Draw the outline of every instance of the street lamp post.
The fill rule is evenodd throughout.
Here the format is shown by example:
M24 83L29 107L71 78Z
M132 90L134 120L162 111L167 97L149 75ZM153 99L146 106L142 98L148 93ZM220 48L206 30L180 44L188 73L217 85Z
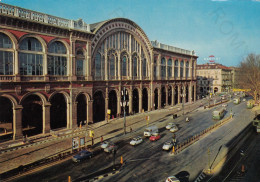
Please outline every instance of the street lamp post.
M124 86L124 89L122 91L123 100L121 102L121 106L123 107L124 111L124 134L126 134L126 114L125 109L128 103L127 102L126 98L127 94L127 91Z

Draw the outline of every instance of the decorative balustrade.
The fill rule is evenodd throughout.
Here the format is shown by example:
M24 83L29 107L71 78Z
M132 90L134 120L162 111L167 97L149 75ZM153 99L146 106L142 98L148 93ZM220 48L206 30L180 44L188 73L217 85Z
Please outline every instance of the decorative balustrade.
M171 46L157 42L158 41L151 41L151 43L153 47L162 49L178 53L189 55L195 55L195 52L193 51L191 51L179 48L172 46Z
M0 82L9 82L14 80L14 76L10 75L11 76L1 75L0 76Z
M4 14L10 16L18 17L24 19L30 20L42 23L53 25L66 28L81 29L81 30L90 31L89 29L89 25L84 22L83 21L81 26L79 26L79 20L76 21L62 18L53 16L46 14L30 10L14 6L2 3L0 3L0 14Z
M35 76L21 76L21 81L43 81L44 80L44 76L39 76L33 75Z
M68 76L49 76L49 80L52 81L68 81L68 79L69 81Z

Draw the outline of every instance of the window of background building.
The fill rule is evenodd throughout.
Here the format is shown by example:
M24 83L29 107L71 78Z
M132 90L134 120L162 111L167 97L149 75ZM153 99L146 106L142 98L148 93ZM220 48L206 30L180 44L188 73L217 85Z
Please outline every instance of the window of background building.
M180 76L181 78L185 75L183 75L184 69L184 61L182 60L180 64Z
M50 44L48 48L48 61L47 59L48 65L48 74L51 75L67 75L67 54L66 56L67 51L66 48L62 42L56 41Z
M172 59L169 59L168 62L167 67L168 77L171 78L172 76Z
M154 60L154 68L153 72L154 78L157 78L157 61L155 57Z
M76 75L79 76L83 76L85 75L85 71L86 63L84 54L82 50L78 50L76 56Z
M186 76L188 79L189 75L189 62L187 60L186 65Z
M19 44L19 64L20 74L23 75L43 75L43 57L42 46L40 42L40 41L35 38L31 37L30 37L23 39Z
M0 75L13 75L13 49L12 51L13 45L11 39L6 35L2 33L0 33L0 67Z
M161 60L161 77L164 78L166 77L166 62L164 56Z
M178 71L179 61L177 60L175 60L174 69L174 77L177 78L178 76Z

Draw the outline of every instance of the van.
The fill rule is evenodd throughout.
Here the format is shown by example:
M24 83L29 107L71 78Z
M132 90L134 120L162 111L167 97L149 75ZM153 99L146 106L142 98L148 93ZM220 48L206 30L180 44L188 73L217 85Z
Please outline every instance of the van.
M154 133L158 133L159 131L158 132L158 127L154 125L154 126L147 127L144 131L144 136L149 137Z

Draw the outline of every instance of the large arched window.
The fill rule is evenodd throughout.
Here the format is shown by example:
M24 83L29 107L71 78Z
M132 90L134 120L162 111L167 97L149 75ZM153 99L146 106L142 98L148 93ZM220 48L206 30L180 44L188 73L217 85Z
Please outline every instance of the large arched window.
M125 52L121 54L121 76L127 76L128 74L128 57L126 53Z
M139 75L138 72L139 74L138 69L138 58L137 54L133 54L132 59L133 63L132 61L133 65L132 63L133 73L133 77L135 78Z
M190 77L189 76L189 62L187 60L186 65L186 78Z
M161 61L161 78L165 78L166 76L166 63L165 58L162 58Z
M0 75L13 75L13 45L11 39L6 35L2 33L0 33Z
M35 38L31 37L29 37L22 40L19 45L19 61L20 67L19 65L21 75L43 75L43 51L41 43Z
M116 57L115 52L114 50L110 50L108 53L107 60L108 58L108 67L109 79L115 79L115 75L116 61Z
M47 62L48 66L48 74L51 75L67 75L67 54L66 56L67 51L65 46L62 42L56 41L54 42L52 42L48 47L48 58Z
M84 54L82 50L78 50L76 54L76 75L79 76L84 76L86 73L85 74L86 70L86 63Z
M171 78L172 76L172 60L170 59L169 58L167 66L168 78Z
M184 68L184 63L183 59L180 63L180 77L183 78L184 74L183 76Z
M94 71L95 69L95 79L101 79L101 69L102 71L101 66L101 55L98 51L95 56L95 61L94 59L95 66Z
M178 77L178 73L179 61L177 60L175 60L174 69L174 77L177 78Z

